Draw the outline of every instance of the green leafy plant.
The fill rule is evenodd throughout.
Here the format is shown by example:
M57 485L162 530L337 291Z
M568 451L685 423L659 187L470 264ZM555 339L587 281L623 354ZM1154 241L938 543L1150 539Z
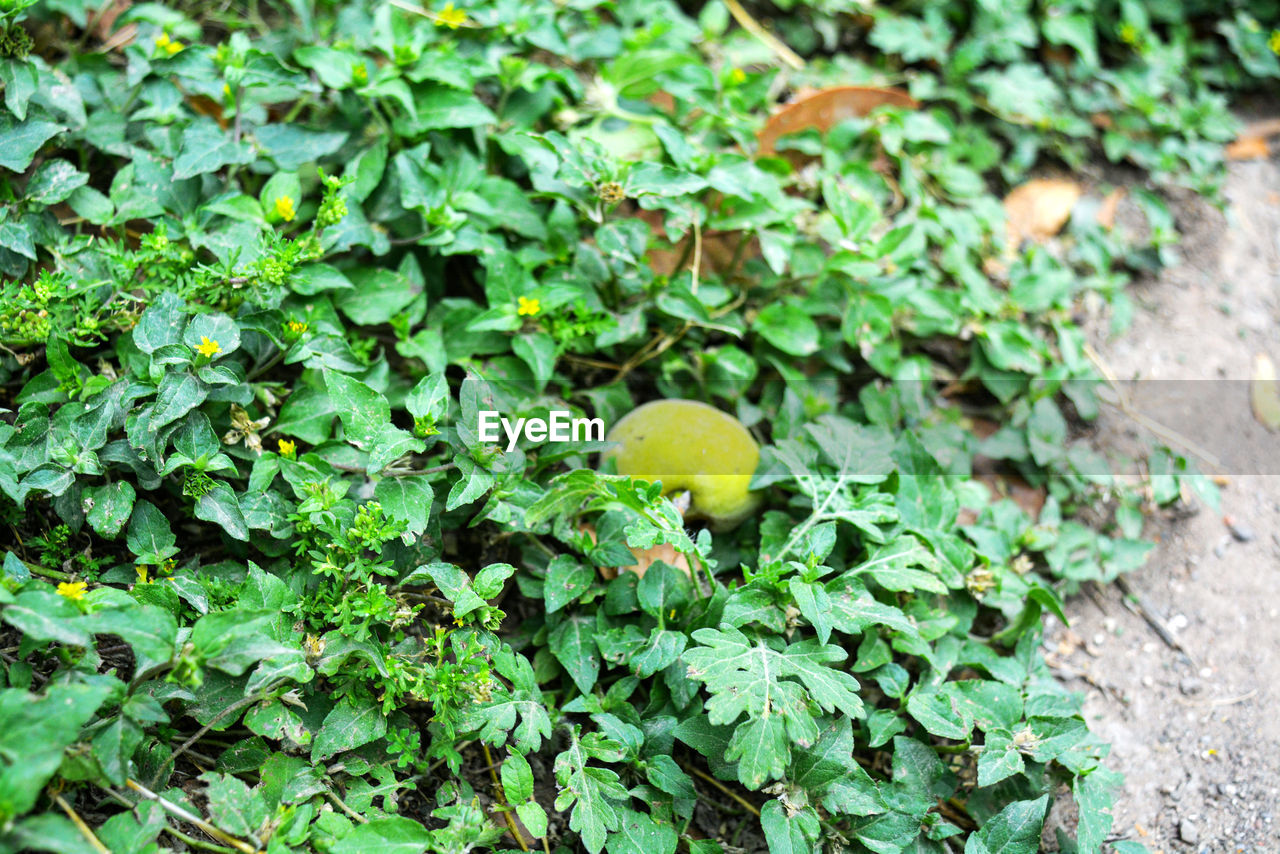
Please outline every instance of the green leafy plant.
M1085 581L1107 581L1143 562L1145 512L1214 491L1185 456L1154 448L1139 488L1115 478L1080 429L1098 413L1097 375L1076 316L1087 306L1124 328L1128 281L1169 261L1177 235L1159 192L1175 183L1213 193L1232 126L1226 97L1280 76L1277 4L1169 7L1083 0L1053 6L891 1L859 13L826 1L777 3L776 30L805 60L792 70L720 3L681 7L663 0L570 3L133 5L107 26L103 8L23 0L0 5L0 522L8 533L0 576L0 848L145 852L164 844L238 851L439 852L562 846L597 851L1035 852L1052 802L1070 791L1081 820L1056 831L1065 850L1101 851L1115 779L1075 697L1054 682L1039 652L1042 618ZM735 415L761 447L757 511L726 531L690 524L660 485L612 474L602 442L520 440L511 451L480 439L480 411L527 419L560 410L613 423L642 402L667 397L703 401ZM1000 196L1039 168L1102 158L1127 169L1138 230L1104 227L1082 209L1056 241L1009 246ZM919 107L885 106L824 129L802 128L759 157L753 138L783 90L855 82L906 87ZM635 551L662 547L674 558L632 573Z

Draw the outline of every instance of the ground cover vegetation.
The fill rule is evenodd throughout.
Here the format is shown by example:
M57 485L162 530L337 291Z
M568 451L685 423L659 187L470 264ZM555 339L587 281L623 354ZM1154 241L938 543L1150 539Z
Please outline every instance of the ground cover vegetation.
M1276 2L883 2L670 3L663 0L172 4L0 1L0 528L0 850L458 852L471 850L985 852L1100 851L1115 780L1072 695L1052 681L1039 650L1041 618L1084 581L1107 581L1144 560L1143 517L1213 487L1177 452L1155 447L1140 483L1121 483L1080 436L1099 408L1097 374L1078 320L1103 305L1121 330L1129 280L1170 260L1177 235L1161 195L1173 186L1213 195L1234 125L1227 98L1280 77ZM724 530L686 519L659 487L611 474L599 442L523 443L509 453L477 437L479 410L530 418L557 408L614 422L643 402L665 397L703 400L739 418L761 445L755 512ZM1113 227L1083 200L1061 237L1044 245L1008 231L1002 195L1038 170L1103 162L1129 171L1137 229ZM762 151L757 133L782 99L836 84L894 85L912 96L822 128L798 126ZM1050 804L1075 801L1079 821L1045 829ZM658 546L673 558L631 573L632 551Z

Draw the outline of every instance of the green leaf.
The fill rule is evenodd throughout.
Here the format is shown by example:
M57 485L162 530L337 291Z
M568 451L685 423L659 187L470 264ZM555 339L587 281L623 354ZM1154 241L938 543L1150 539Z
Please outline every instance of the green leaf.
M54 159L42 163L27 185L26 192L28 200L44 205L53 205L67 200L74 191L88 183L89 175L80 171L67 161L60 159Z
M817 815L810 806L797 810L785 807L780 800L774 799L765 803L761 811L760 822L771 854L811 854L820 850L821 829Z
M569 616L554 629L549 637L551 650L556 659L564 666L580 692L585 694L591 691L598 677L601 660L595 640L595 619L581 614L574 614Z
M1041 832L1048 805L1048 794L1034 800L1016 801L1007 805L995 816L987 821L970 839L965 850L967 854L1034 854L1039 850Z
M382 506L388 517L407 523L407 533L417 535L426 530L428 523L433 500L433 489L422 477L405 477L391 478L387 477L380 480L376 486L374 497Z
M232 775L213 772L207 772L199 776L205 783L209 814L218 828L240 837L255 836L266 821L269 812L261 792L250 789L243 781Z
M675 663L686 647L687 637L683 632L659 629L655 627L651 633L645 647L634 653L630 662L637 676L647 678Z
M508 800L515 803L533 798L534 788L533 774L528 762L523 755L517 752L511 752L503 763L501 770L501 779L505 794Z
M36 248L29 227L25 222L11 221L0 223L0 247L8 249L31 260L37 260Z
M57 642L73 646L86 647L92 646L92 635L83 624L81 612L67 599L46 589L37 589L20 592L13 603L0 608L0 620L17 629L32 640L39 642Z
M311 757L313 762L321 761L344 751L354 749L384 736L387 730L387 721L378 704L371 701L358 701L353 698L345 698L328 713L312 744Z
M358 826L331 847L332 854L424 854L432 843L432 833L420 822L400 815L373 819Z
M308 296L328 291L352 289L354 285L340 270L326 263L312 263L297 268L290 280L290 286L295 293Z
M134 505L126 536L126 543L131 553L135 555L138 563L157 565L161 564L169 557L177 553L176 538L171 529L168 520L154 504L144 499L137 499Z
M190 124L183 132L180 152L174 161L173 179L179 180L210 172L231 164L242 165L252 162L254 157L252 147L245 142L237 142L211 118L200 118Z
M249 530L235 493L225 483L217 483L213 488L198 499L195 504L194 510L196 517L212 523L232 538L244 541L249 540Z
M656 822L650 815L629 810L622 810L621 828L616 832L609 834L607 843L610 854L674 854L677 848L678 834L670 822Z
M15 58L0 59L0 82L4 83L5 105L20 122L26 120L28 103L37 90L39 82L37 69L34 63L21 61Z
M185 326L184 301L168 290L158 295L143 313L133 331L134 344L144 353L153 353L162 347L180 342L182 333Z
M754 328L771 344L784 352L794 356L808 356L818 351L820 344L820 334L817 326L809 314L799 307L791 303L772 302L761 310L754 323Z
M447 563L434 563L415 571L414 576L419 571L424 571L434 581L440 592L452 602L455 617L461 618L485 606L484 600L472 589L471 580L465 571L454 565ZM410 584L413 580L412 576L403 583Z
M1013 742L1012 732L997 729L987 732L985 742L978 761L978 785L982 787L993 785L1024 770L1024 762L1021 752Z
M169 611L153 605L140 605L135 607L105 609L96 611L84 618L84 625L95 634L114 634L126 641L133 648L136 658L137 672L142 673L155 666L167 663L173 657L178 629L177 621Z
M84 503L87 510L86 519L95 532L107 539L115 539L131 516L136 494L134 487L127 481L117 481L113 483L86 489L84 495Z
M580 835L583 845L593 854L598 854L604 848L609 831L621 830L622 818L617 802L627 800L627 791L619 783L619 777L614 771L588 764L589 760L598 756L580 737L575 727L568 748L557 756L554 765L554 775L562 789L555 802L555 808L560 811L571 809L569 827Z
M406 308L418 295L411 281L405 276L395 271L381 268L355 270L351 275L352 289L339 291L334 297L335 303L351 320L360 325L377 325L389 322L394 316Z
M81 729L114 689L105 679L92 684L51 684L42 695L32 695L23 690L9 688L0 691L0 752L7 760L0 764L0 821L7 822L31 809L47 783L53 776L63 759L63 751L80 737ZM22 761L14 761L8 757L20 757Z
M339 410L332 397L325 391L304 387L293 392L281 409L275 428L278 432L298 438L313 445L322 443L330 438L334 419Z
M561 554L552 559L548 566L546 579L544 583L544 597L548 613L554 613L580 597L590 588L595 577L595 572L570 555Z
M202 403L208 395L208 387L192 374L184 371L166 373L158 388L154 409L147 429L152 433L180 418Z
M18 173L25 171L43 144L66 128L62 125L42 120L18 121L7 115L0 115L0 167Z
M1123 781L1119 775L1107 769L1099 767L1075 779L1073 786L1073 794L1080 811L1080 818L1077 829L1077 843L1081 854L1098 854L1110 833L1113 822L1112 806L1113 802L1112 792Z
M415 106L417 115L396 120L396 130L410 136L416 136L430 130L457 128L467 128L496 123L497 117L475 97L470 90L464 91L440 84L425 83L416 87Z
M194 351L207 339L218 344L221 349L214 358L220 358L238 349L240 345L240 335L239 330L232 318L222 313L203 313L192 316L183 334L183 342Z
M349 134L341 131L328 132L311 130L296 124L277 123L257 128L254 135L259 143L281 170L296 171L305 164L317 161L334 152L346 142Z

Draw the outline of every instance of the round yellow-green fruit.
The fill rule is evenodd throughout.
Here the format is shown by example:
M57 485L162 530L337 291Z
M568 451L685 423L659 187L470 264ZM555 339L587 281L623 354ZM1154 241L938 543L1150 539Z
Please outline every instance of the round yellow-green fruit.
M618 446L607 453L615 460L617 473L652 482L661 481L664 494L688 490L690 494L692 515L708 519L714 527L724 530L739 523L756 510L760 497L748 489L759 460L759 448L752 436L736 418L708 404L690 400L666 399L644 404L620 419L609 432L605 440Z

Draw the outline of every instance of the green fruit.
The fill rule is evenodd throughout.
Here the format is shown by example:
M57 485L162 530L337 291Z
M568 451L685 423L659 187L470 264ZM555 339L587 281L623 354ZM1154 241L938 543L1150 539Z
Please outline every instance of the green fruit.
M661 481L664 494L687 490L691 498L691 514L708 519L718 530L733 527L754 512L760 497L748 489L759 460L759 448L751 435L737 419L714 407L697 401L669 399L650 402L639 407L616 423L605 439L620 446L608 453L615 459L618 473L652 482Z

